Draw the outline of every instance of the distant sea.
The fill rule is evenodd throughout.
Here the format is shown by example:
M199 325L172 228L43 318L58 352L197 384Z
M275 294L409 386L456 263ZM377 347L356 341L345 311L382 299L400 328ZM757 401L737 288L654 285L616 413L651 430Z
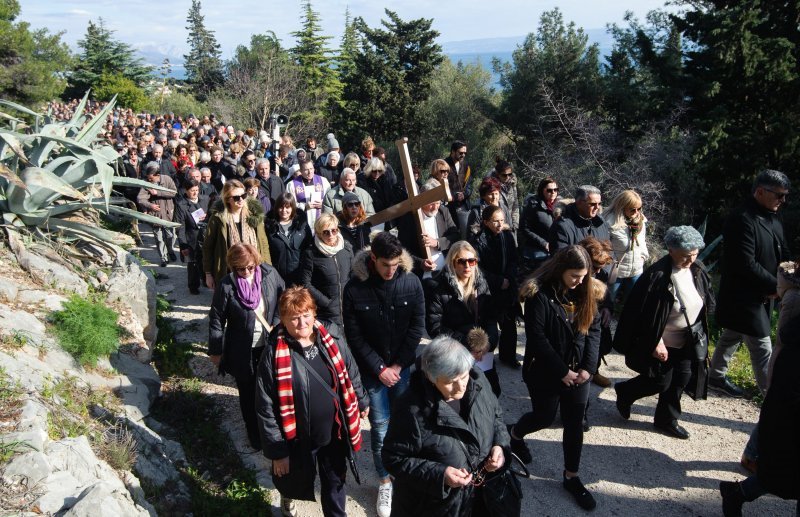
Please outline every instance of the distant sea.
M513 53L512 51L491 51L489 52L450 53L445 55L455 64L459 62L466 64L479 64L492 74L492 86L496 89L501 89L499 84L500 76L493 71L493 59L497 58L502 62L511 62Z

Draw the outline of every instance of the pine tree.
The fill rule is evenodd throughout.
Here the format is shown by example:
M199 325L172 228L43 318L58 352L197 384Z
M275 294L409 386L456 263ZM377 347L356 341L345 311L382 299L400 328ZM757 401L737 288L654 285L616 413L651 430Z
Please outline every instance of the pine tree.
M66 44L60 40L62 33L51 34L45 29L31 31L27 22L15 22L20 13L20 7L17 0L0 0L0 97L27 105L49 100L61 95L66 86L65 73L72 67L72 56Z
M223 84L224 78L220 46L215 37L214 32L206 28L201 10L200 0L192 0L192 4L187 17L188 42L190 49L189 54L184 56L187 82L194 86L197 97L201 100L205 100L210 92Z
M135 52L129 45L113 38L114 32L106 27L103 19L99 18L98 23L89 22L85 37L77 42L82 51L78 58L78 62L76 68L69 78L70 86L68 92L69 96L80 97L88 89L98 85L103 75L118 75L132 81L137 87L141 87L151 79L152 67L144 65L141 58L135 56Z
M302 79L308 94L314 99L312 112L295 115L314 120L323 118L328 104L336 104L342 88L337 75L332 68L333 60L327 44L331 37L321 35L320 17L313 9L310 0L306 0L304 4L304 17L301 30L291 33L297 40L296 46L289 51L301 69Z

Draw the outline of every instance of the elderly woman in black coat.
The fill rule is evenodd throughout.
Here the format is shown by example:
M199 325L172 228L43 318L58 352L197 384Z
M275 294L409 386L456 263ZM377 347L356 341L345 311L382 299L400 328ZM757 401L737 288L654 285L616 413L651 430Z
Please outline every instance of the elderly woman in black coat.
M338 338L344 337L342 310L342 294L345 286L351 275L353 256L352 246L343 237L339 229L339 221L334 214L323 214L316 220L314 243L304 253L301 264L300 284L308 288L315 300L318 310L317 318Z
M281 296L279 304L280 324L270 336L268 345L258 366L256 407L264 454L271 461L273 483L281 495L281 510L284 517L297 515L293 499L314 500L315 473L319 471L322 513L326 516L347 517L345 484L347 461L362 445L360 419L368 416L369 400L361 382L359 371L346 344L330 334L316 318L316 304L306 288L292 286Z
M617 407L622 417L628 419L634 402L643 397L659 394L654 420L655 427L676 438L689 439L689 432L678 423L681 413L680 399L692 375L692 368L705 368L694 360L695 352L692 343L687 342L687 326L700 320L708 336L707 315L714 309L714 299L709 277L704 267L696 260L699 250L705 246L702 236L692 226L680 226L667 229L664 240L669 253L642 273L625 304L615 335L615 349L625 351L626 365L641 375L627 381L616 383Z
M493 472L502 467L506 461L505 450L509 444L509 438L502 420L503 411L481 372L473 366L473 359L468 350L452 338L441 336L432 341L422 353L419 369L412 375L408 391L396 401L382 451L383 464L394 477L394 496L392 500L392 517L431 515L459 516L485 513L480 487L476 487L475 475L481 472Z
M233 272L224 277L216 287L209 314L209 335L208 354L212 362L218 366L220 374L228 373L235 377L241 410L250 444L256 451L261 449L255 410L256 367L264 349L267 337L278 321L278 300L285 287L283 280L273 267L262 262L257 250L253 245L238 243L231 247L227 254L227 268Z

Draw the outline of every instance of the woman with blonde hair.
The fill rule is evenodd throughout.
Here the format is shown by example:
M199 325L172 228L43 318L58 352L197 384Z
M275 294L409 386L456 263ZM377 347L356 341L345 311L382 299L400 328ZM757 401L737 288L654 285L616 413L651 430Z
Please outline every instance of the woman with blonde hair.
M630 292L633 286L643 271L645 262L649 257L646 241L646 224L647 220L642 211L642 199L635 190L624 190L614 198L610 206L602 215L610 228L610 235L616 271L616 278L614 282L609 283L609 295L612 302L615 298L617 291L621 286L626 297Z
M440 335L448 335L466 346L470 331L476 327L484 330L490 337L493 349L497 342L497 333L496 316L489 287L478 266L478 254L471 244L466 241L458 241L452 245L447 255L444 268L437 274L425 282L426 302L426 325L429 335L434 338ZM499 383L493 363L493 355L491 351L479 365L486 375L496 395L500 393Z
M206 284L213 289L229 271L226 261L227 252L234 245L239 243L250 244L256 248L265 263L271 264L268 240L264 224L264 211L260 202L254 198L248 198L244 185L239 180L228 180L222 190L221 200L217 201L211 211L203 247L203 266L206 276Z
M563 441L564 461L563 486L583 509L590 510L597 506L594 498L581 482L578 476L583 442L583 416L588 399L591 376L596 372L600 337L600 320L598 307L607 290L602 283L592 277L593 263L588 251L580 245L573 245L559 251L539 268L520 290L520 297L524 305L526 344L522 378L528 387L533 410L525 414L509 428L512 450L525 464L533 460L524 440L525 435L549 427L554 422L559 405L563 424Z

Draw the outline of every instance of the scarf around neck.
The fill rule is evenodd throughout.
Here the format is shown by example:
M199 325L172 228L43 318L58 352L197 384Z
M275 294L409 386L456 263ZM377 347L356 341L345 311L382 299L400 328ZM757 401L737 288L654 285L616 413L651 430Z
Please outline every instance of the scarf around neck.
M316 234L314 238L316 247L326 256L331 257L335 255L344 248L344 239L340 232L337 236L337 242L334 246L330 246L326 244L320 239Z
M251 310L255 310L258 306L261 299L261 287L262 275L260 266L256 265L253 275L252 283L245 278L235 275L236 294L237 298L243 306Z
M643 219L642 217L634 218L629 218L625 217L625 222L628 227L631 235L630 242L631 240L630 249L633 250L637 242L638 235L641 231L642 227Z
M229 248L238 243L249 244L259 249L256 233L253 227L248 224L247 219L248 213L244 208L240 214L241 236L240 236L237 223L235 223L233 214L225 210L223 217L225 220L228 232L228 246Z
M339 401L344 409L350 443L354 451L359 451L362 443L359 413L358 400L337 344L324 327L318 320L313 324L322 344L321 348L330 360L334 369L336 386L335 390L339 396ZM292 379L292 352L287 342L285 326L279 328L274 360L274 366L277 383L279 409L278 414L280 418L281 426L287 441L297 438L296 417Z

